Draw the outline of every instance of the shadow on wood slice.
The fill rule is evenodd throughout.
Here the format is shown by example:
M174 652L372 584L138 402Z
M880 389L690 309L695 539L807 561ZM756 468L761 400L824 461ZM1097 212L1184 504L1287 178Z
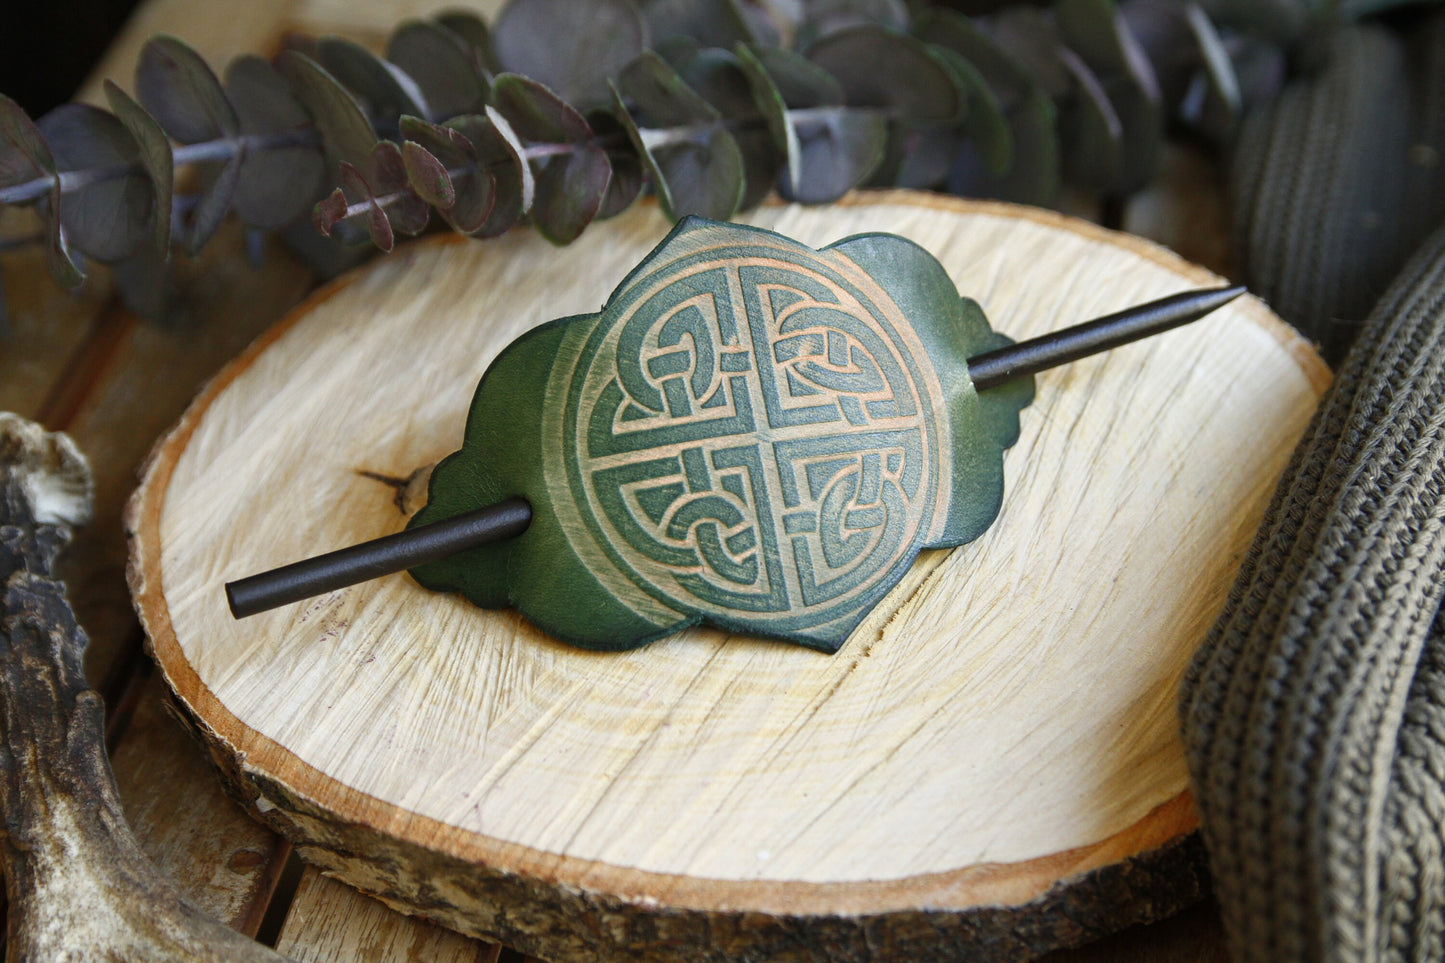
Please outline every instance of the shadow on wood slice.
M1000 521L974 544L926 556L836 655L697 629L621 655L577 651L552 642L511 611L483 611L395 575L236 623L226 611L222 581L400 529L406 519L381 476L403 479L458 447L473 386L497 351L524 330L557 316L594 311L668 227L647 207L594 227L564 250L522 232L482 245L441 238L412 245L319 293L226 369L157 449L131 509L132 586L158 662L237 793L316 865L403 910L555 960L1017 960L1175 912L1200 896L1205 868L1174 715L1178 676L1215 616L1275 482L1329 377L1316 355L1258 301L1245 297L1198 324L1042 375L1018 445L1005 455L1007 487ZM866 230L902 233L932 252L1000 330L1024 338L1217 279L1154 245L1041 211L888 192L825 208L767 207L747 219L817 246Z

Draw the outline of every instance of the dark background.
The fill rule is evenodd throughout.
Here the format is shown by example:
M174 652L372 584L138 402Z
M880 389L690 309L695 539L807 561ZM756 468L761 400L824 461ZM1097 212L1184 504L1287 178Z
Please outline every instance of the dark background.
M37 117L54 106L70 99L123 24L138 0L0 0L0 81L0 92L17 101L31 117ZM112 78L129 90L133 85L130 78Z

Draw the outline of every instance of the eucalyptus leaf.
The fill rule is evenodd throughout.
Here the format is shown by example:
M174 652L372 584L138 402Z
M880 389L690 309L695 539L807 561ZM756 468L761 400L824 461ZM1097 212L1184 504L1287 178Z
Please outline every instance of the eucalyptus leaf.
M414 20L403 23L389 38L386 59L412 79L420 90L433 120L440 120L461 114L482 111L488 100L489 86L465 40L437 22Z
M956 127L912 127L901 125L891 125L886 144L884 158L869 180L870 186L931 190L940 187L950 173L955 155L960 148L961 135Z
M360 204L365 206L365 224L373 245L385 252L390 252L394 246L394 234L391 222L362 171L348 162L342 162L339 166L340 180L345 196L353 205ZM334 206L334 193L331 202Z
M770 131L772 121L765 117L755 93L755 87L737 55L718 48L707 48L698 52L677 68L684 81L726 119L743 158L745 186L741 207L747 209L758 205L772 189L785 162L785 152L777 149L774 136ZM781 105L781 98L773 90L772 100Z
M1068 49L1061 49L1060 57L1074 80L1073 96L1068 100L1068 109L1061 119L1061 131L1065 147L1064 166L1066 177L1082 188L1095 191L1113 191L1122 176L1124 157L1123 126L1102 85L1081 58Z
M430 205L411 188L408 170L401 149L393 142L381 141L374 148L367 167L367 179L395 230L408 235L417 235L426 228L430 213Z
M876 110L831 106L789 112L799 144L795 175L779 183L779 190L787 199L810 204L826 203L836 199L866 180L883 159L888 130L886 118Z
M471 232L476 237L491 237L503 233L514 225L530 208L535 187L531 170L522 155L522 145L504 118L490 106L486 115L465 115L449 120L445 126L452 128L465 137L474 150L479 173L491 179L492 203L480 225ZM454 185L464 185L462 178L454 176ZM476 186L479 190L487 187L484 181Z
M798 47L803 48L833 33L860 25L872 25L900 33L908 31L909 21L908 9L903 0L807 0L804 4L804 18L797 31L795 42Z
M152 234L155 197L150 180L141 168L139 147L124 125L111 114L85 104L67 103L54 109L38 120L38 127L49 146L59 172L82 172L110 168L127 171L119 176L92 181L72 190L63 185L58 214L69 244L94 259L110 263L129 255Z
M991 38L1021 65L1033 84L1039 85L1056 100L1069 96L1074 83L1060 56L1061 47L1056 27L1041 11L1031 7L1010 7L987 19L987 27Z
M965 144L956 157L947 185L949 192L965 196L992 198L1039 206L1051 206L1059 195L1061 176L1061 160L1055 103L1041 88L1035 87L1026 94L1024 99L1009 115L1010 134L1014 144L1013 161L1008 171L1001 176L991 173L983 159L970 142Z
M276 67L290 83L295 96L305 107L321 134L328 161L332 167L344 161L359 169L364 166L378 138L358 101L342 84L317 62L298 52L287 49L277 56Z
M240 124L233 107L216 75L197 52L177 38L162 35L150 38L142 48L138 58L135 76L136 95L141 105L154 117L169 136L179 143L188 144L234 137L240 131Z
M103 84L104 93L116 116L129 132L138 148L141 163L150 180L154 198L152 220L155 246L163 258L168 256L172 223L172 208L174 189L174 169L170 142L157 120L113 82L106 80Z
M1243 111L1243 98L1233 62L1212 22L1196 4L1189 4L1185 11L1191 37L1198 46L1201 67L1182 109L1186 120L1221 142L1229 138L1237 127Z
M647 26L651 45L656 49L672 38L690 38L702 47L731 48L736 44L755 40L752 30L735 0L642 0L641 10Z
M430 114L418 84L400 70L354 42L338 37L321 37L317 46L318 61L325 70L356 97L360 104L364 117L374 124L393 128L401 115L429 116Z
M495 78L493 89L494 105L524 142L559 143L577 143L591 139L591 131L582 115L544 85L531 78L511 73L504 73Z
M421 199L433 206L443 210L452 207L456 201L456 193L446 166L434 155L415 141L405 140L401 147L408 183Z
M322 235L329 237L335 227L346 218L349 206L345 191L339 187L315 204L312 214L313 224Z
M1166 105L1177 105L1182 99L1191 78L1201 66L1199 46L1188 24L1186 12L1190 5L1176 0L1126 0L1118 9L1129 32L1136 40L1148 59L1159 86L1162 102Z
M605 145L611 171L606 193L597 214L597 219L602 220L615 216L630 207L642 191L646 180L644 166L623 125L612 111L603 108L589 112L586 119L599 143Z
M954 122L962 117L966 104L949 71L926 45L911 36L889 32L874 26L856 26L830 34L804 51L808 59L834 76L842 84L848 105L887 109L892 119L918 124Z
M9 98L0 93L0 188L10 187L42 178L55 178L55 162L40 130L20 106Z
M1013 146L1008 121L998 98L981 73L963 56L948 48L936 47L935 52L954 75L956 84L966 92L968 107L962 130L974 144L980 156L993 174L1003 174L1013 162Z
M1120 122L1122 144L1117 175L1104 189L1119 193L1130 193L1146 185L1157 169L1163 146L1163 117L1160 89L1147 56L1111 0L1057 0L1055 11L1061 35L1070 49L1098 80Z
M717 110L688 85L677 71L654 52L647 52L630 62L617 76L615 86L626 102L633 104L642 114L647 126L661 128L716 124L723 120Z
M739 44L736 49L737 62L747 84L755 110L762 120L783 168L788 171L791 186L797 186L794 177L799 148L794 128L788 117L787 104L780 91L758 57L748 45ZM752 181L749 177L748 190L752 189Z
M554 243L565 244L575 239L600 210L612 172L605 150L597 143L584 117L536 80L508 73L497 76L493 88L496 111L504 116L528 149L536 180L536 193L531 212L539 232ZM537 149L533 145L551 145L551 149Z
M250 226L276 230L302 216L322 192L326 166L320 145L297 144L290 146L275 146L264 149L250 147L240 156L233 203L238 216ZM266 60L248 54L231 62L226 75L226 93L235 107L242 134L252 140L291 132L299 138L312 127L311 115L293 96L286 82Z
M135 252L113 265L111 275L113 285L125 307L137 316L172 329L183 328L191 319L187 304L176 276L179 258L169 258L151 245L142 245Z
M475 146L455 127L436 126L418 118L402 117L401 132L410 140L402 147L413 189L439 208L441 215L453 228L464 233L472 233L482 228L497 202L497 181L493 173L482 164ZM411 169L416 161L408 156L408 146L413 144L430 154L442 168L442 172L431 171L430 176L437 184L445 176L445 188L437 190L437 199L433 200ZM480 125L490 125L484 118L475 118ZM446 200L448 194L450 203L437 203Z
M605 199L612 172L606 152L596 145L589 142L547 159L539 165L536 175L536 196L531 212L534 226L546 239L556 244L566 244L576 239L598 214Z
M668 217L676 219L691 213L724 221L736 211L744 194L744 162L739 148L711 107L688 90L695 103L679 93L682 83L672 69L654 55L644 55L624 70L613 87L617 111L653 181L660 203ZM657 110L670 115L674 123L644 130L626 106L625 97L639 104L652 103ZM686 115L691 112L698 116L696 122L686 123Z
M468 10L453 10L440 13L435 16L435 21L460 39L475 65L484 78L502 70L496 59L489 30L482 19Z
M789 108L805 108L842 105L845 101L845 91L837 79L826 70L799 54L782 48L752 45L745 48L751 59L757 64Z
M648 47L647 23L632 0L589 0L585 16L578 16L576 0L509 0L492 28L493 45L502 69L534 78L582 110L606 103L607 80Z
M0 188L44 178L49 178L49 185L38 206L46 222L47 232L46 259L52 276L58 285L67 289L78 287L84 281L84 273L72 256L61 220L56 214L60 203L60 186L54 159L41 131L22 109L10 98L0 95Z
M183 233L183 247L188 255L195 256L217 231L230 211L236 197L243 170L243 155L238 153L216 170L213 178L192 208Z

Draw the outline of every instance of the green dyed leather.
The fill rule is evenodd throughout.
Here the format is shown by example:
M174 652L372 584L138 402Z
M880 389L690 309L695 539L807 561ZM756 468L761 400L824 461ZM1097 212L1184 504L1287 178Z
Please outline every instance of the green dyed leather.
M411 524L425 524L517 495L531 502L534 520L522 536L413 569L424 587L461 593L482 607L515 606L541 629L567 642L593 649L629 649L698 622L835 652L879 600L901 579L921 549L968 543L991 525L1003 498L1002 451L1018 439L1020 410L1033 399L1031 377L979 394L968 377L966 358L1010 343L991 329L978 305L960 295L939 263L914 243L891 235L858 235L817 251L766 230L693 218L684 221L618 286L601 312L556 320L532 330L507 347L486 372L473 399L463 448L437 466L427 506Z

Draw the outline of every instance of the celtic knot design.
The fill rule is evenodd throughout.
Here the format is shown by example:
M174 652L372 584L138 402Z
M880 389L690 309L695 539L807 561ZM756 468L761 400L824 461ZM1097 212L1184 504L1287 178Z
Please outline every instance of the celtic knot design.
M703 612L724 625L741 613L779 633L799 632L855 613L914 553L935 522L947 440L937 430L942 403L936 377L909 321L881 292L858 283L841 266L804 249L749 247L688 253L637 278L610 306L618 321L599 327L570 383L564 448L575 501L613 566L635 585L673 609Z

